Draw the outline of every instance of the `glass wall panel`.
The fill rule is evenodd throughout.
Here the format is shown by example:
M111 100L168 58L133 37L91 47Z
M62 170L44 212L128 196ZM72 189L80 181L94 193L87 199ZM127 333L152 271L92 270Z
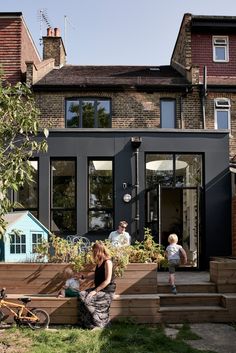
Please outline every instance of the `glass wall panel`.
M113 227L113 169L112 160L99 160L89 160L89 211L88 209L89 217L89 231L112 229Z
M175 182L177 187L183 186L188 187L202 186L202 156L200 155L195 154L187 155L181 154L183 155L176 155L175 162Z
M173 155L171 154L148 154L146 157L146 188L150 188L154 187L159 184L169 186L173 184Z
M75 185L76 175L75 176L76 165L75 160L63 160L52 160L51 163L51 223L51 229L53 232L74 233L76 230L76 189Z
M30 182L25 182L25 184L21 187L20 187L18 191L14 193L13 198L14 196L14 210L29 210L34 216L38 217L38 164L38 160L31 160L30 162L32 169L32 181Z

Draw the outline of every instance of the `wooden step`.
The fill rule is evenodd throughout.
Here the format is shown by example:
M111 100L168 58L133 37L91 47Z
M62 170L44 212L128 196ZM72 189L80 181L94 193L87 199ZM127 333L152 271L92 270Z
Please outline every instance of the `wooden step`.
M173 307L174 306L207 306L223 306L222 299L222 295L217 293L178 293L177 295L171 294L159 294L160 300L160 306L161 308L165 306Z
M176 286L179 293L216 293L216 286L215 284L211 282L207 282L208 283L183 284L177 284ZM159 283L157 286L157 293L169 293L171 292L171 288L169 284L165 283Z
M204 306L193 306L187 305L189 306L167 306L161 307L159 312L161 315L161 322L166 323L183 323L190 322L188 323L219 322L230 322L231 316L227 309L217 305L215 306L211 305L211 306L202 305Z

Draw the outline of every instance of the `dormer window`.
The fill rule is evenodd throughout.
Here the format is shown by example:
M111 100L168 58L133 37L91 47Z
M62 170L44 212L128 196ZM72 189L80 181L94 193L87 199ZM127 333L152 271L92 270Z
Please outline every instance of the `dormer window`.
M213 39L213 61L216 62L228 62L229 60L229 48L228 37L226 36L214 36Z
M218 129L230 129L230 100L226 98L218 98L216 99L215 100L215 128Z

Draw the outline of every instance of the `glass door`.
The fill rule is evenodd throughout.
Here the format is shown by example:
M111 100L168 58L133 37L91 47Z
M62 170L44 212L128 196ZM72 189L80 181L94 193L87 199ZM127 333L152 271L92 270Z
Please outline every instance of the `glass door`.
M152 231L154 238L157 242L165 247L168 245L168 237L170 233L177 233L179 240L179 244L183 246L187 254L188 258L187 266L196 268L199 267L199 235L200 213L200 192L202 185L202 156L198 154L180 154L174 153L172 154L147 154L146 159L146 224Z
M199 192L198 188L168 188L159 186L158 187L147 191L147 225L152 231L155 240L165 248L167 247L169 234L176 233L179 239L179 244L183 246L187 254L188 260L187 266L197 268L199 264L199 219L200 221L199 212Z

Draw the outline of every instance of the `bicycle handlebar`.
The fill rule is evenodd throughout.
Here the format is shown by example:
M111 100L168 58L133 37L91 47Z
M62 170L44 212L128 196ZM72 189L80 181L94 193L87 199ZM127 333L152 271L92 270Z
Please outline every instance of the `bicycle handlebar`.
M5 287L1 289L0 295L0 299L4 299L6 296L6 288Z

